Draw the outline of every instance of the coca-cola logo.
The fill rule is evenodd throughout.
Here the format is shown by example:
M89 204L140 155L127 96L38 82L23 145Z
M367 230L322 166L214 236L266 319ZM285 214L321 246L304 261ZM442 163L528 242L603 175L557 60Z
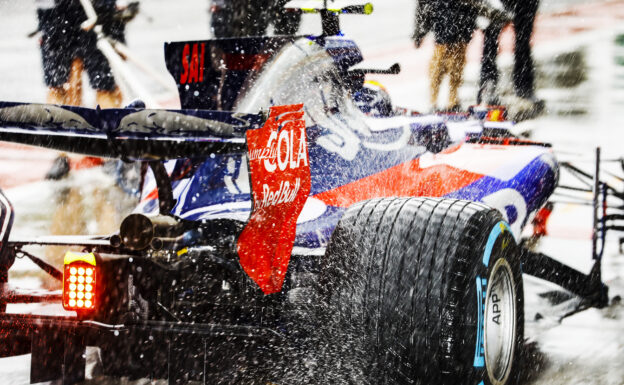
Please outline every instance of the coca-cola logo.
M279 131L279 135L276 131L271 132L267 144L264 148L252 150L249 154L250 160L263 160L263 164L266 171L273 172L278 169L283 172L286 168L295 169L303 165L308 166L307 149L307 143L305 135L305 125L297 130L284 127ZM298 121L289 120L285 122L281 121L279 123L292 125ZM291 118L288 114L285 118Z
M281 290L288 265L296 231L296 221L310 192L311 182L308 154L308 147L302 109L303 104L272 107L268 119L262 128L247 131L248 157L252 191L253 209L250 219L238 240L238 253L242 267L267 295Z

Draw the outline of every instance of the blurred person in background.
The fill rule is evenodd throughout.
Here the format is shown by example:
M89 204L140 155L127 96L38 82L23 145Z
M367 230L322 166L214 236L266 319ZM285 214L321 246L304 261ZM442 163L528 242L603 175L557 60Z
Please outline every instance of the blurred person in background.
M434 1L430 0L416 0L416 8L414 22L414 31L412 35L412 39L414 42L416 48L420 47L425 37L431 30L431 16L433 9Z
M448 74L449 78L449 99L446 109L450 111L459 111L461 107L458 95L459 88L463 82L463 73L466 62L466 50L476 26L477 9L468 1L426 0L418 0L415 28L413 38L415 43L418 48L424 37L429 31L433 32L435 40L434 52L429 66L430 88L430 104L435 111L438 107L438 99L440 87L444 76Z
M298 30L301 18L300 13L287 10L283 6L290 0L212 0L210 9L211 11L211 31L216 38L229 37L262 36L267 34L267 29L270 24L274 25L274 35L294 35Z
M82 73L86 69L90 84L96 91L96 102L103 108L120 107L122 100L122 94L116 83L108 61L97 47L97 37L95 32L80 25L88 18L79 0L37 0L38 27L41 32L41 51L45 84L49 87L47 103L82 106ZM115 0L91 0L98 17L98 24L102 25L103 33L121 42L125 42L124 31L125 23L116 16L117 8Z
M96 103L102 108L121 107L122 95L116 83L108 60L97 46L98 37L92 29L95 25L81 25L89 18L80 0L37 0L38 27L41 34L41 51L45 84L49 87L47 103L79 106L83 104L82 91L82 72L87 71L90 85L96 90ZM107 234L117 231L121 218L121 213L129 210L124 205L128 199L108 178L102 177L102 170L92 171L87 175L77 175L73 171L103 165L103 159L88 157L71 157L60 153L47 174L45 179L59 181L51 185L54 190L55 207L50 224L50 235L85 235L90 233ZM90 0L97 15L97 24L101 25L103 35L125 43L125 23L135 15L128 15L125 8L118 8L115 0ZM61 265L65 249L49 245L44 251L47 260L56 265ZM42 279L43 288L58 288L58 282L47 277ZM96 183L80 183L81 178L96 178Z
M536 97L534 83L534 65L531 52L530 42L536 15L539 5L539 0L489 0L490 5L496 8L502 9L509 14L515 33L514 64L512 78L516 99L510 104L518 104L523 113L516 118L527 118L540 114L544 107L544 102ZM485 36L481 66L480 85L476 102L494 105L500 103L497 91L499 72L496 62L498 51L498 41L501 30L508 23L502 18L493 18L484 32Z

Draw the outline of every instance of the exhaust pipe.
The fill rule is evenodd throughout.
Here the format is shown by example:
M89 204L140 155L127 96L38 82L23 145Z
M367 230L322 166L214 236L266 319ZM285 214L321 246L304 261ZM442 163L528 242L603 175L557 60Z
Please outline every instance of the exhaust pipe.
M140 251L145 249L150 246L157 250L163 247L163 239L178 238L189 230L187 223L170 216L158 215L149 217L142 214L131 214L124 219L120 227L119 235L111 237L111 245L117 247L123 244L128 249Z

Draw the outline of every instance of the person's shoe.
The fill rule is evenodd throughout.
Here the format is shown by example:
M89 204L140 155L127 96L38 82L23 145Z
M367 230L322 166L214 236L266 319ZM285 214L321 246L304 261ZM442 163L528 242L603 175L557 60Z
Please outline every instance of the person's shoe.
M454 113L458 113L463 111L461 104L458 103L453 105L448 106L445 112Z
M534 106L542 113L545 108L545 101L542 99L537 98L535 95L531 95L530 97L526 98L529 102L533 103Z
M497 92L496 88L496 84L493 80L489 80L484 82L484 83L480 88L478 92L477 99L477 104L481 104L483 103L487 105L500 105L500 99Z
M535 118L541 115L545 109L545 102L534 95L527 97L523 97L515 96L508 101L508 115L515 121L521 121Z

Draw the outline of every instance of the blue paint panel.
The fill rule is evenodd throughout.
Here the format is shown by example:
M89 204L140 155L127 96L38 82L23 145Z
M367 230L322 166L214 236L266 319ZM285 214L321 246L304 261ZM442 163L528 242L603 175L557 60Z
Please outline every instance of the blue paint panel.
M558 178L558 172L552 168L543 158L539 157L532 161L514 177L506 182L492 177L486 176L461 189L447 195L450 198L462 199L474 201L480 201L487 196L497 191L508 188L515 190L524 198L527 206L527 214L540 208L546 201L555 189ZM510 217L510 224L514 223ZM525 222L528 216L524 218Z
M345 208L328 206L323 214L314 220L302 223L297 226L297 234L295 240L295 246L310 248L326 247L333 231L333 230L346 210Z
M178 212L183 216L188 212L215 205L234 202L242 202L250 200L250 194L242 191L236 181L241 170L241 163L244 157L240 154L227 155L217 156L210 158L194 167L194 172L191 174L193 179L189 187L180 196L176 197L178 201L176 206L173 212ZM197 214L189 217L186 219L198 219L201 215ZM229 190L226 184L226 178L231 182ZM247 179L249 177L245 174L243 178Z
M309 154L312 182L311 195L313 195L336 188L369 176L382 172L387 169L419 157L422 150L417 147L409 145L394 151L384 151L374 150L364 147L360 142L358 151L353 160L348 160L335 153L330 152L316 143L318 137L331 133L316 126L308 130L308 138L310 145L308 150ZM378 134L366 139L370 142L379 143L391 143L393 138L398 135L399 131L390 129L388 135Z

